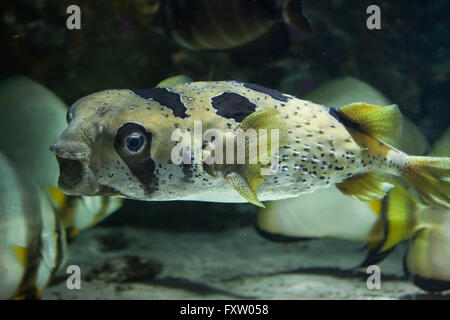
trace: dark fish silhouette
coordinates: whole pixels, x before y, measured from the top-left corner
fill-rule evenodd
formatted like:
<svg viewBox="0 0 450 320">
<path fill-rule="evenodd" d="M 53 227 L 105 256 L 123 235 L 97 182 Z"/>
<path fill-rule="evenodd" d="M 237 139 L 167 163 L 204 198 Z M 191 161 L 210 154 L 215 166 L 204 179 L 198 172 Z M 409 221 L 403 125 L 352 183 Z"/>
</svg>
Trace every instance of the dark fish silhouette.
<svg viewBox="0 0 450 320">
<path fill-rule="evenodd" d="M 213 50 L 230 49 L 251 42 L 264 34 L 277 23 L 284 22 L 298 29 L 308 33 L 312 32 L 311 23 L 302 13 L 302 0 L 287 0 L 280 6 L 273 0 L 168 0 L 161 3 L 161 9 L 168 30 L 172 38 L 181 46 L 191 50 Z"/>
</svg>

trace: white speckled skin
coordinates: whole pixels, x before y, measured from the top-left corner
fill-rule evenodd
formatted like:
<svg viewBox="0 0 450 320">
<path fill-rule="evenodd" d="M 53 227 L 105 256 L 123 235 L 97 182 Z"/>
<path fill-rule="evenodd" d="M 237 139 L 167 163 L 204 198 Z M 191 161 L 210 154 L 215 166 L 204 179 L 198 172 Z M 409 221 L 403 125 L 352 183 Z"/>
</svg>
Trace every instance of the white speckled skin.
<svg viewBox="0 0 450 320">
<path fill-rule="evenodd" d="M 292 197 L 337 183 L 357 174 L 376 170 L 397 174 L 406 161 L 406 155 L 382 142 L 354 130 L 349 130 L 328 112 L 329 108 L 287 95 L 277 96 L 247 88 L 242 82 L 196 82 L 176 85 L 169 88 L 170 92 L 178 94 L 186 109 L 184 117 L 176 116 L 172 110 L 156 101 L 143 98 L 130 90 L 108 90 L 92 94 L 77 101 L 69 111 L 70 124 L 52 148 L 59 157 L 79 161 L 82 165 L 82 182 L 69 188 L 59 185 L 65 192 L 73 194 L 94 195 L 113 194 L 143 200 L 195 200 L 217 202 L 246 202 L 221 175 L 213 177 L 204 170 L 202 165 L 193 168 L 192 177 L 188 176 L 182 166 L 171 164 L 171 152 L 176 143 L 170 139 L 175 128 L 183 128 L 193 133 L 194 120 L 202 120 L 203 133 L 211 127 L 223 131 L 236 128 L 239 122 L 218 115 L 211 99 L 227 92 L 236 93 L 256 105 L 255 112 L 267 108 L 276 108 L 280 113 L 280 119 L 285 123 L 288 133 L 288 142 L 280 151 L 280 166 L 276 174 L 267 177 L 259 189 L 258 196 L 261 201 L 282 199 Z M 158 185 L 151 193 L 147 192 L 140 181 L 130 170 L 114 149 L 114 140 L 118 129 L 127 121 L 141 124 L 152 136 L 150 155 L 155 164 L 155 175 Z"/>
</svg>

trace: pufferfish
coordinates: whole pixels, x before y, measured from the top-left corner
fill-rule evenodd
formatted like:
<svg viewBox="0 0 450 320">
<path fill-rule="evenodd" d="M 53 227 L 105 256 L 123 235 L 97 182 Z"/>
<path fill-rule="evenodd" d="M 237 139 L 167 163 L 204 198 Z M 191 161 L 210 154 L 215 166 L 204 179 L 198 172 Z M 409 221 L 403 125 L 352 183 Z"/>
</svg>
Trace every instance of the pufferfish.
<svg viewBox="0 0 450 320">
<path fill-rule="evenodd" d="M 193 200 L 215 202 L 248 202 L 263 207 L 262 201 L 286 199 L 334 185 L 343 193 L 365 201 L 380 199 L 393 187 L 386 174 L 404 176 L 426 202 L 445 208 L 450 208 L 450 158 L 410 156 L 390 145 L 401 127 L 401 113 L 396 105 L 384 107 L 363 103 L 354 103 L 338 109 L 299 99 L 259 85 L 234 81 L 202 82 L 187 82 L 174 80 L 152 89 L 142 90 L 106 90 L 89 95 L 75 102 L 68 111 L 68 126 L 50 149 L 56 156 L 60 166 L 59 186 L 64 192 L 74 195 L 112 195 L 141 200 Z M 248 136 L 239 141 L 239 130 L 246 133 L 251 129 L 258 133 L 256 141 Z M 244 159 L 238 162 L 236 148 L 244 144 Z M 215 161 L 221 150 L 226 164 Z M 255 147 L 260 151 L 260 155 L 250 154 Z M 215 134 L 207 137 L 206 132 L 213 129 Z M 218 141 L 233 142 L 222 144 Z"/>
</svg>

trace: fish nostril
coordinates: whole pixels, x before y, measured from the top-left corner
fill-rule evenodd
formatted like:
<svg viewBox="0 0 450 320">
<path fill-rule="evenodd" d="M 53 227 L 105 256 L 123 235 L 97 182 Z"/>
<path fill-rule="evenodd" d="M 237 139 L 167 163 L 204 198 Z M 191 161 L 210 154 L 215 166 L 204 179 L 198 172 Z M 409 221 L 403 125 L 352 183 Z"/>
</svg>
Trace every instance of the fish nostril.
<svg viewBox="0 0 450 320">
<path fill-rule="evenodd" d="M 49 148 L 51 152 L 55 153 L 56 155 L 60 155 L 62 153 L 61 148 L 62 147 L 60 147 L 56 144 L 51 144 Z"/>
</svg>

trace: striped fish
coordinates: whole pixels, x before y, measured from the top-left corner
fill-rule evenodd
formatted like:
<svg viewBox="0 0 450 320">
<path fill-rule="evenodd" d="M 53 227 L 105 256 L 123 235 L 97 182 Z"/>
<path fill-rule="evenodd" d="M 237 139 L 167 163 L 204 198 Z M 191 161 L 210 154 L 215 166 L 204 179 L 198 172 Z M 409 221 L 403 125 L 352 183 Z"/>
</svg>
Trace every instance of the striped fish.
<svg viewBox="0 0 450 320">
<path fill-rule="evenodd" d="M 62 193 L 57 187 L 58 165 L 51 153 L 48 152 L 48 147 L 66 126 L 66 120 L 67 106 L 59 98 L 46 88 L 30 79 L 23 77 L 13 77 L 0 83 L 0 111 L 2 115 L 0 119 L 0 150 L 23 171 L 30 175 L 51 198 L 53 204 L 69 232 L 69 236 L 73 237 L 81 231 L 94 225 L 117 210 L 123 203 L 123 199 L 104 197 L 72 197 Z"/>
<path fill-rule="evenodd" d="M 40 292 L 49 282 L 59 268 L 65 264 L 67 248 L 65 230 L 49 199 L 31 179 L 15 167 L 4 155 L 0 152 L 0 211 L 0 299 L 19 298 L 39 298 Z"/>
<path fill-rule="evenodd" d="M 58 187 L 49 187 L 48 190 L 53 204 L 66 229 L 69 241 L 78 235 L 79 232 L 94 226 L 101 221 L 119 209 L 123 203 L 123 199 L 115 197 L 93 197 L 71 196 L 64 194 Z"/>
<path fill-rule="evenodd" d="M 161 7 L 166 26 L 174 40 L 181 46 L 190 50 L 217 50 L 234 48 L 252 41 L 263 35 L 276 24 L 283 21 L 309 34 L 312 30 L 309 22 L 302 12 L 302 0 L 286 0 L 280 7 L 272 0 L 168 0 L 162 2 Z"/>
</svg>

